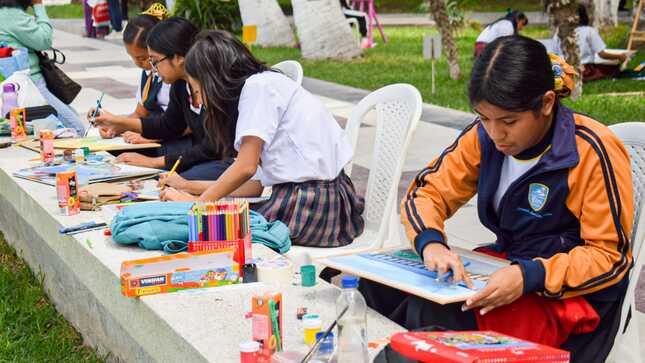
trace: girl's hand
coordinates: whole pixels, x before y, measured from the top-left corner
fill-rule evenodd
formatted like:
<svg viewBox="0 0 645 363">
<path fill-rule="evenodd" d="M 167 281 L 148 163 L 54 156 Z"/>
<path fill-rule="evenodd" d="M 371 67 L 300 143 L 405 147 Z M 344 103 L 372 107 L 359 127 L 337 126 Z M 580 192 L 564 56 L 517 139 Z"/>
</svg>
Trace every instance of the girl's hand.
<svg viewBox="0 0 645 363">
<path fill-rule="evenodd" d="M 450 270 L 453 272 L 451 282 L 456 283 L 463 281 L 471 289 L 475 288 L 470 278 L 467 274 L 460 258 L 457 254 L 451 251 L 441 243 L 432 243 L 423 248 L 423 256 L 426 267 L 430 270 L 437 271 L 438 276 L 441 277 Z"/>
<path fill-rule="evenodd" d="M 153 140 L 152 140 L 144 138 L 141 134 L 130 131 L 125 131 L 122 135 L 126 143 L 134 144 L 138 144 L 153 143 L 157 141 Z"/>
<path fill-rule="evenodd" d="M 104 128 L 100 128 L 99 131 L 101 138 L 106 139 L 110 139 L 115 137 L 115 135 L 111 129 Z"/>
<path fill-rule="evenodd" d="M 198 199 L 197 197 L 185 192 L 176 190 L 177 189 L 171 188 L 164 188 L 160 193 L 160 199 L 164 201 L 195 201 Z"/>
<path fill-rule="evenodd" d="M 159 186 L 166 186 L 181 190 L 186 189 L 186 185 L 188 181 L 182 177 L 178 173 L 174 173 L 170 176 L 169 173 L 160 174 Z"/>
<path fill-rule="evenodd" d="M 524 285 L 523 275 L 519 265 L 512 265 L 503 268 L 493 273 L 485 287 L 473 296 L 468 299 L 461 309 L 465 310 L 469 310 L 477 307 L 481 307 L 480 314 L 483 315 L 498 307 L 509 304 L 513 302 L 522 296 Z"/>
<path fill-rule="evenodd" d="M 115 160 L 119 163 L 124 163 L 130 165 L 153 168 L 158 168 L 163 166 L 163 157 L 149 157 L 136 153 L 131 152 L 127 152 L 119 155 Z"/>
</svg>

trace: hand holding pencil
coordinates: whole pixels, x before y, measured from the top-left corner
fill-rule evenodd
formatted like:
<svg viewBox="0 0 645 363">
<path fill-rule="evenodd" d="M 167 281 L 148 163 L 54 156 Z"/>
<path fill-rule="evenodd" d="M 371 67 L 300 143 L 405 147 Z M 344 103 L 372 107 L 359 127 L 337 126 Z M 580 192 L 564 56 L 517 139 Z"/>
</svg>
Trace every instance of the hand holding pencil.
<svg viewBox="0 0 645 363">
<path fill-rule="evenodd" d="M 182 157 L 183 156 L 179 156 L 178 158 L 171 169 L 167 175 L 161 177 L 159 185 L 162 190 L 170 180 L 171 182 L 173 177 L 181 161 Z M 177 187 L 176 183 L 171 183 L 174 185 L 171 185 Z M 177 177 L 180 178 L 182 177 Z"/>
</svg>

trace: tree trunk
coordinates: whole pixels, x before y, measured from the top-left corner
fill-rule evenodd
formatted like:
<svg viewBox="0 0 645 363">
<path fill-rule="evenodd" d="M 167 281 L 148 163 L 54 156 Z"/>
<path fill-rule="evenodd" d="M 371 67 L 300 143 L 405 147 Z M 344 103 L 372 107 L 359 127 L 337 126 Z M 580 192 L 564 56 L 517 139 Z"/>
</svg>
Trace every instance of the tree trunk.
<svg viewBox="0 0 645 363">
<path fill-rule="evenodd" d="M 453 36 L 453 32 L 449 20 L 445 0 L 430 0 L 429 3 L 432 16 L 441 35 L 443 48 L 444 52 L 447 56 L 449 67 L 449 71 L 451 79 L 456 80 L 460 78 L 460 70 L 458 58 L 458 50 Z"/>
<path fill-rule="evenodd" d="M 244 25 L 253 25 L 257 26 L 257 38 L 256 45 L 263 47 L 291 47 L 295 46 L 295 42 L 294 35 L 288 20 L 282 11 L 276 0 L 238 0 L 242 21 Z"/>
<path fill-rule="evenodd" d="M 582 67 L 580 63 L 580 51 L 577 44 L 575 29 L 578 24 L 577 5 L 574 0 L 549 0 L 547 3 L 547 11 L 552 18 L 557 30 L 557 34 L 560 42 L 560 47 L 566 60 L 578 73 L 575 79 L 575 88 L 572 92 L 571 97 L 574 100 L 582 95 Z"/>
<path fill-rule="evenodd" d="M 292 0 L 293 15 L 298 37 L 300 41 L 302 56 L 308 59 L 348 59 L 361 55 L 362 51 L 360 47 L 358 38 L 354 36 L 350 26 L 343 14 L 338 0 Z"/>
</svg>

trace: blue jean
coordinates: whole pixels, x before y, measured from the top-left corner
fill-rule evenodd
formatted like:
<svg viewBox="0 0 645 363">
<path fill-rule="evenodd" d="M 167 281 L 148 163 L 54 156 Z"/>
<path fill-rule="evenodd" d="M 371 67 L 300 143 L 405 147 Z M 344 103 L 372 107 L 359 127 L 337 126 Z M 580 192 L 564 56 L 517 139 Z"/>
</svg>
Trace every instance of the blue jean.
<svg viewBox="0 0 645 363">
<path fill-rule="evenodd" d="M 111 23 L 113 30 L 119 32 L 123 30 L 122 25 L 122 21 L 121 6 L 119 0 L 108 0 L 108 4 L 110 13 L 110 17 Z M 128 0 L 121 0 L 126 1 Z"/>
<path fill-rule="evenodd" d="M 184 178 L 190 180 L 217 180 L 232 163 L 234 159 L 227 159 L 225 160 L 216 160 L 204 162 L 196 165 L 185 171 L 179 174 Z"/>
<path fill-rule="evenodd" d="M 85 130 L 85 128 L 77 112 L 70 106 L 66 104 L 59 99 L 48 90 L 45 80 L 42 78 L 34 80 L 34 83 L 47 103 L 55 109 L 58 114 L 58 118 L 63 124 L 66 127 L 75 129 L 82 137 Z"/>
</svg>

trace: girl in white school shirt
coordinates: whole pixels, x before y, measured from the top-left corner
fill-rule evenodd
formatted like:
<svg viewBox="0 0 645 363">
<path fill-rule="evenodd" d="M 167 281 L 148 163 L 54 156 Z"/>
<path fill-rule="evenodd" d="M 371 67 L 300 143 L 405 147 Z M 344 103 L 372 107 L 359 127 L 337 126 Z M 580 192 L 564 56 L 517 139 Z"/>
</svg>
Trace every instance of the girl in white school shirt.
<svg viewBox="0 0 645 363">
<path fill-rule="evenodd" d="M 270 200 L 253 208 L 271 221 L 280 220 L 290 227 L 292 244 L 322 247 L 335 247 L 348 244 L 363 231 L 364 223 L 362 216 L 365 201 L 356 194 L 352 182 L 342 169 L 352 159 L 353 153 L 350 144 L 343 138 L 343 132 L 331 114 L 318 99 L 284 75 L 270 69 L 256 59 L 239 40 L 227 32 L 214 30 L 202 33 L 186 57 L 185 67 L 192 87 L 200 92 L 206 111 L 205 128 L 215 145 L 232 144 L 238 153 L 236 160 L 216 182 L 188 181 L 176 176 L 164 177 L 166 185 L 172 186 L 161 193 L 164 200 L 190 200 L 213 201 L 229 195 L 258 196 L 264 186 L 273 186 Z M 236 116 L 225 110 L 237 109 Z"/>
<path fill-rule="evenodd" d="M 525 27 L 528 23 L 528 19 L 524 13 L 520 11 L 512 11 L 509 9 L 507 14 L 503 17 L 487 25 L 482 32 L 481 32 L 476 40 L 474 48 L 474 56 L 477 58 L 487 45 L 496 39 L 505 36 L 515 35 Z"/>
</svg>

